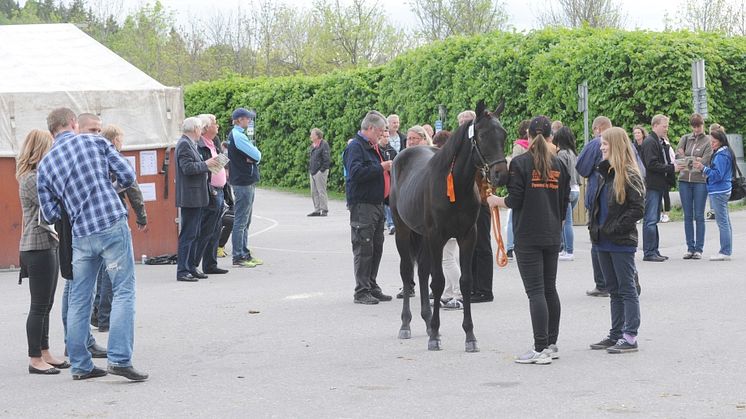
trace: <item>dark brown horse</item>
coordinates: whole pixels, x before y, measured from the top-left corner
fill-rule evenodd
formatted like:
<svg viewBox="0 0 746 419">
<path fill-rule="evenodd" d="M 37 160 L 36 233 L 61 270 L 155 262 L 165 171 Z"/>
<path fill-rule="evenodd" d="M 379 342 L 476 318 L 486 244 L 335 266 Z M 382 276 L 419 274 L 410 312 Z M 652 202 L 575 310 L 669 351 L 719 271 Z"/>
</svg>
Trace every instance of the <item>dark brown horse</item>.
<svg viewBox="0 0 746 419">
<path fill-rule="evenodd" d="M 404 298 L 399 339 L 409 339 L 411 335 L 410 324 L 412 317 L 409 300 L 415 260 L 418 265 L 418 271 L 422 318 L 425 322 L 429 336 L 428 350 L 440 350 L 440 335 L 439 302 L 443 292 L 445 281 L 442 265 L 443 247 L 450 238 L 456 238 L 459 246 L 461 275 L 460 284 L 464 299 L 463 328 L 466 334 L 466 352 L 478 352 L 478 348 L 471 317 L 470 292 L 472 281 L 472 258 L 476 242 L 476 224 L 480 203 L 480 198 L 475 180 L 479 171 L 484 171 L 494 185 L 505 185 L 508 178 L 507 164 L 504 153 L 506 134 L 498 119 L 504 107 L 503 100 L 494 112 L 489 113 L 481 100 L 477 106 L 475 121 L 460 126 L 441 149 L 424 146 L 411 147 L 402 151 L 393 162 L 390 204 L 396 227 L 396 244 L 401 259 L 400 264 Z M 429 276 L 432 276 L 432 289 L 435 305 L 431 316 L 427 285 Z M 449 182 L 452 186 L 449 198 Z"/>
</svg>

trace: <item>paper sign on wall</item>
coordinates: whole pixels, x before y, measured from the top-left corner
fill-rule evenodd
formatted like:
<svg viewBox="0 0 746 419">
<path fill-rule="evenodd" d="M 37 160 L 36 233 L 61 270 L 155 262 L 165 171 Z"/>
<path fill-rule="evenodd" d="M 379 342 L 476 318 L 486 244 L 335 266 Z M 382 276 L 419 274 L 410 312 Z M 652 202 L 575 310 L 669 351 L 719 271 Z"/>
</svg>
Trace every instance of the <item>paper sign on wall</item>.
<svg viewBox="0 0 746 419">
<path fill-rule="evenodd" d="M 156 183 L 140 183 L 139 186 L 143 196 L 143 201 L 157 201 L 156 194 Z"/>
<path fill-rule="evenodd" d="M 125 157 L 132 168 L 134 170 L 136 170 L 136 157 L 134 156 L 125 156 Z"/>
<path fill-rule="evenodd" d="M 153 150 L 140 151 L 140 176 L 154 175 L 158 174 L 157 163 L 157 151 Z"/>
</svg>

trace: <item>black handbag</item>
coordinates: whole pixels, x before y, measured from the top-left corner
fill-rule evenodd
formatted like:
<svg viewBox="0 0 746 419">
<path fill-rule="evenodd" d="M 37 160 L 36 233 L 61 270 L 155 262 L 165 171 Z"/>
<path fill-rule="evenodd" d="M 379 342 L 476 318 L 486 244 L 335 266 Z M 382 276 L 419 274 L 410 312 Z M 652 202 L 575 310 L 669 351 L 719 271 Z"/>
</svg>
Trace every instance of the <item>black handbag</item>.
<svg viewBox="0 0 746 419">
<path fill-rule="evenodd" d="M 737 164 L 734 153 L 731 152 L 733 169 L 732 185 L 731 190 L 731 194 L 728 201 L 735 201 L 742 200 L 746 195 L 746 180 L 743 176 Z"/>
</svg>

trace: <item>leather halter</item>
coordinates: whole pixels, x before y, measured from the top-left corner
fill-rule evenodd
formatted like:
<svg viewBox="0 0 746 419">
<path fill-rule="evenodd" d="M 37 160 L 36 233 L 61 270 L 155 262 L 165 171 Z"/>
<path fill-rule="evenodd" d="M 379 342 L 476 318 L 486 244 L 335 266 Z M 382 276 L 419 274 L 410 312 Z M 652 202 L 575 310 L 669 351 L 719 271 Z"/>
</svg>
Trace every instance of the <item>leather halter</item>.
<svg viewBox="0 0 746 419">
<path fill-rule="evenodd" d="M 468 132 L 469 139 L 472 144 L 472 148 L 476 153 L 479 160 L 481 164 L 474 164 L 478 169 L 482 169 L 485 173 L 494 166 L 501 163 L 507 163 L 507 160 L 505 158 L 499 159 L 489 162 L 486 160 L 476 139 L 477 137 L 476 132 L 475 134 L 476 129 L 474 121 L 472 121 L 469 127 Z"/>
</svg>

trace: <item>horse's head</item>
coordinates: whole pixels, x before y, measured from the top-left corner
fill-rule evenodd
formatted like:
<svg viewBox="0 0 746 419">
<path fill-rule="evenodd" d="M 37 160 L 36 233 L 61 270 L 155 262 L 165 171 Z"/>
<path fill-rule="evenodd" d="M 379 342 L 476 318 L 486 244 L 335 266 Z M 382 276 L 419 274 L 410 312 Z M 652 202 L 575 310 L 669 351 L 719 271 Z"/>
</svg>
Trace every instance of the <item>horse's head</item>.
<svg viewBox="0 0 746 419">
<path fill-rule="evenodd" d="M 502 186 L 507 184 L 508 180 L 508 173 L 507 162 L 504 151 L 504 147 L 507 136 L 507 132 L 502 126 L 498 119 L 504 108 L 504 101 L 502 99 L 494 112 L 489 112 L 486 107 L 483 101 L 478 102 L 476 110 L 476 118 L 473 123 L 474 125 L 474 136 L 472 140 L 474 144 L 473 151 L 475 154 L 475 161 L 478 166 L 486 168 L 489 173 L 489 179 L 493 186 Z"/>
</svg>

